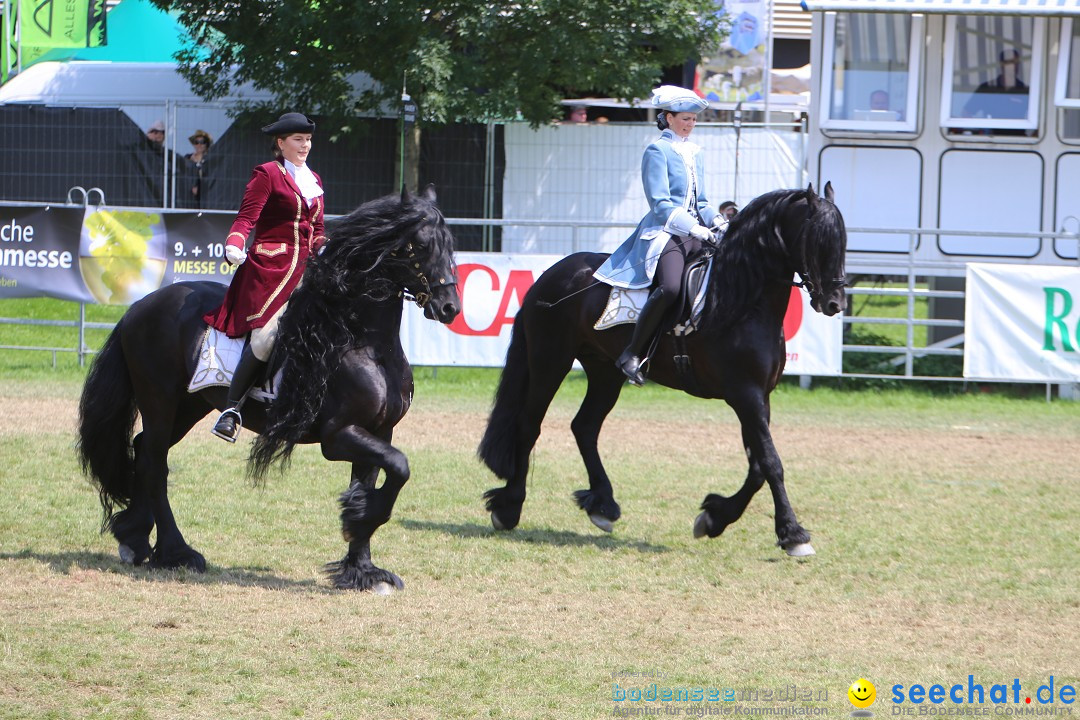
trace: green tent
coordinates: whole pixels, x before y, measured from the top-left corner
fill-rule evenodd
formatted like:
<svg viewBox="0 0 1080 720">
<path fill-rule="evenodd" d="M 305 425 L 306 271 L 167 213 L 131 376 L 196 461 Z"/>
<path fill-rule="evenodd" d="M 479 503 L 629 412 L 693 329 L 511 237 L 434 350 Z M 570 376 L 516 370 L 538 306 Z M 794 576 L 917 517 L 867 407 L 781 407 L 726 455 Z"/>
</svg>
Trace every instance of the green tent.
<svg viewBox="0 0 1080 720">
<path fill-rule="evenodd" d="M 189 37 L 187 30 L 171 15 L 158 9 L 147 0 L 122 0 L 106 15 L 107 45 L 88 48 L 55 48 L 43 54 L 36 61 L 65 61 L 69 60 L 127 62 L 174 62 L 174 54 L 184 46 L 184 39 Z"/>
</svg>

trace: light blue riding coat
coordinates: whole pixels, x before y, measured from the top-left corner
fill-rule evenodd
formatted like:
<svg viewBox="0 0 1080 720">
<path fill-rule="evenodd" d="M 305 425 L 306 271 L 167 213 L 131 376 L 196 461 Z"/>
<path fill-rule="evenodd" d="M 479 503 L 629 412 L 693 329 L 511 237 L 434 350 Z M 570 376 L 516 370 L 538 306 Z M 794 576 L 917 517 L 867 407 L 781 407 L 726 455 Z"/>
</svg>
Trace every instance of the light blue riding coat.
<svg viewBox="0 0 1080 720">
<path fill-rule="evenodd" d="M 711 226 L 718 212 L 707 201 L 705 192 L 703 151 L 700 147 L 676 135 L 669 129 L 665 129 L 659 138 L 646 148 L 642 162 L 642 180 L 650 211 L 641 221 L 633 233 L 620 245 L 594 274 L 596 278 L 611 285 L 630 289 L 645 288 L 651 284 L 661 252 L 672 235 L 686 236 L 695 224 Z"/>
</svg>

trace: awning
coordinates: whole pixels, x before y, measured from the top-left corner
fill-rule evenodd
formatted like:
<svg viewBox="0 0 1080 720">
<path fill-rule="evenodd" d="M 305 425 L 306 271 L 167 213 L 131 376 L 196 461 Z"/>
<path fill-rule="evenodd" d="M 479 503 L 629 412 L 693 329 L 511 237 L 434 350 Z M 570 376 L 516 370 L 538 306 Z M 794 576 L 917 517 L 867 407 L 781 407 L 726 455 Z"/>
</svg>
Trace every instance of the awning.
<svg viewBox="0 0 1080 720">
<path fill-rule="evenodd" d="M 802 9 L 813 12 L 824 11 L 918 13 L 932 13 L 962 15 L 990 14 L 1060 16 L 1080 16 L 1080 0 L 801 0 Z"/>
</svg>

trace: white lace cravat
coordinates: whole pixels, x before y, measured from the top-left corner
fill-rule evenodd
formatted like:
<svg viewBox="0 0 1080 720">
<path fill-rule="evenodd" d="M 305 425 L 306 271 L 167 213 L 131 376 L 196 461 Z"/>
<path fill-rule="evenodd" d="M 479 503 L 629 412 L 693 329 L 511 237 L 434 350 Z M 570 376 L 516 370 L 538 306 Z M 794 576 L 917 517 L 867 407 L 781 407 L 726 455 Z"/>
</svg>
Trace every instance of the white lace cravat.
<svg viewBox="0 0 1080 720">
<path fill-rule="evenodd" d="M 306 165 L 298 166 L 285 159 L 284 164 L 286 169 L 296 182 L 306 202 L 310 203 L 313 199 L 323 195 L 324 191 L 316 181 L 313 173 Z"/>
</svg>

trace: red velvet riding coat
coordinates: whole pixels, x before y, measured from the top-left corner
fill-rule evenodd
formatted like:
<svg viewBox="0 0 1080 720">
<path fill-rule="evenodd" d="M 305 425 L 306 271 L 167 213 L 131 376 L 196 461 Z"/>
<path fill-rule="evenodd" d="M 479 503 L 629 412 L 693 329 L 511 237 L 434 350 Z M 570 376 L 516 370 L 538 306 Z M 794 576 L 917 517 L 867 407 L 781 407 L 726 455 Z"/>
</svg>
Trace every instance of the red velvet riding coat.
<svg viewBox="0 0 1080 720">
<path fill-rule="evenodd" d="M 222 305 L 204 316 L 204 320 L 230 337 L 239 337 L 264 325 L 286 301 L 300 280 L 309 256 L 320 248 L 325 240 L 324 219 L 324 195 L 306 203 L 296 183 L 280 161 L 272 161 L 255 167 L 246 189 L 239 211 L 227 237 L 227 245 L 243 248 L 253 227 L 254 236 L 245 262 L 239 266 L 231 282 Z M 321 180 L 316 173 L 316 181 L 322 186 Z"/>
</svg>

